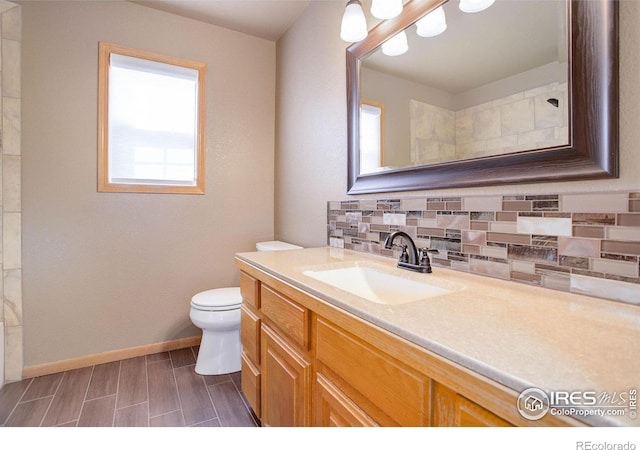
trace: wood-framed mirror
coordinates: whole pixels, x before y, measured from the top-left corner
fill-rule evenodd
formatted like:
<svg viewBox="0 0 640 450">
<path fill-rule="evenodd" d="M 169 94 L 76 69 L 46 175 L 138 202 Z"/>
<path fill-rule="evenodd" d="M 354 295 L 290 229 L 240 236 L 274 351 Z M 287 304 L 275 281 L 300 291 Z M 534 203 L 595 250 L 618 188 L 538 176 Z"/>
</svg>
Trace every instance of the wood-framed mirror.
<svg viewBox="0 0 640 450">
<path fill-rule="evenodd" d="M 390 155 L 399 147 L 412 153 L 411 162 L 399 165 L 380 163 L 380 167 L 370 169 L 362 162 L 360 126 L 361 116 L 361 96 L 366 95 L 367 101 L 378 101 L 371 92 L 363 93 L 363 73 L 384 42 L 401 31 L 412 32 L 416 22 L 440 6 L 456 8 L 459 0 L 409 0 L 400 16 L 382 22 L 370 31 L 367 38 L 348 47 L 346 52 L 348 120 L 348 194 L 357 194 L 525 183 L 614 178 L 618 175 L 618 0 L 496 0 L 495 5 L 502 3 L 520 4 L 553 3 L 560 12 L 558 48 L 566 48 L 564 66 L 554 71 L 565 75 L 563 93 L 544 96 L 545 102 L 531 98 L 529 103 L 566 113 L 563 126 L 556 126 L 556 141 L 542 141 L 528 147 L 516 146 L 492 154 L 485 152 L 458 157 L 456 152 L 450 159 L 431 159 L 418 156 L 417 148 L 432 149 L 432 144 L 419 143 L 417 120 L 412 116 L 410 125 L 402 125 L 412 129 L 410 150 L 388 141 L 385 145 L 385 155 Z M 406 111 L 424 108 L 423 100 L 414 103 L 412 99 L 404 99 Z M 458 111 L 446 111 L 453 116 L 453 134 L 460 136 Z M 383 125 L 393 123 L 392 108 L 388 106 Z M 481 13 L 468 14 L 470 20 L 480 20 Z M 497 100 L 484 100 L 484 104 L 504 102 L 504 97 Z M 564 130 L 565 135 L 558 138 L 557 129 Z M 394 132 L 382 130 L 387 139 Z M 466 43 L 473 40 L 473 35 L 466 35 Z M 544 79 L 537 71 L 534 78 Z M 451 74 L 462 71 L 452 69 Z"/>
</svg>

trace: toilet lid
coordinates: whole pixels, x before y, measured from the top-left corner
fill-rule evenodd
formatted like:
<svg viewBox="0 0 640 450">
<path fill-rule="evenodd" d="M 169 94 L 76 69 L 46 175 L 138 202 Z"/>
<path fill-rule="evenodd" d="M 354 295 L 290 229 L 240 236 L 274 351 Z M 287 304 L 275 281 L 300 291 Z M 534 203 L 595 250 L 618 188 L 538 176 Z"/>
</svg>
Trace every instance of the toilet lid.
<svg viewBox="0 0 640 450">
<path fill-rule="evenodd" d="M 231 309 L 239 307 L 242 302 L 242 298 L 239 287 L 233 287 L 231 288 L 221 288 L 204 291 L 197 294 L 192 297 L 191 303 L 194 307 L 206 309 Z"/>
<path fill-rule="evenodd" d="M 298 249 L 302 249 L 302 247 L 292 244 L 280 241 L 267 241 L 261 242 L 256 243 L 256 249 L 259 251 L 274 251 L 285 250 Z"/>
</svg>

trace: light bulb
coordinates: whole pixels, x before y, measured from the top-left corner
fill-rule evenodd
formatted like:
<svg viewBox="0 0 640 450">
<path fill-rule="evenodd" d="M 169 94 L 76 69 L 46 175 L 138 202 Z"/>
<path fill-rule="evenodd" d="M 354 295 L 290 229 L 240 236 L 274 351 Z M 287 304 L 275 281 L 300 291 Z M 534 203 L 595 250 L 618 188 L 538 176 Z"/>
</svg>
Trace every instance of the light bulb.
<svg viewBox="0 0 640 450">
<path fill-rule="evenodd" d="M 404 54 L 408 51 L 408 46 L 407 37 L 405 31 L 401 31 L 401 32 L 395 35 L 391 38 L 382 44 L 382 51 L 385 55 L 390 56 L 396 56 Z"/>
<path fill-rule="evenodd" d="M 372 0 L 371 13 L 374 17 L 381 19 L 389 19 L 393 18 L 397 16 L 402 12 L 403 6 L 402 0 Z"/>
<path fill-rule="evenodd" d="M 443 33 L 447 28 L 447 27 L 444 9 L 440 6 L 416 22 L 417 30 L 417 34 L 422 37 L 432 37 Z"/>
<path fill-rule="evenodd" d="M 349 0 L 345 9 L 342 20 L 340 37 L 347 42 L 357 42 L 362 40 L 367 37 L 368 31 L 365 17 L 359 0 Z"/>
<path fill-rule="evenodd" d="M 469 13 L 473 13 L 482 11 L 490 7 L 496 0 L 460 0 L 459 8 L 464 12 Z"/>
</svg>

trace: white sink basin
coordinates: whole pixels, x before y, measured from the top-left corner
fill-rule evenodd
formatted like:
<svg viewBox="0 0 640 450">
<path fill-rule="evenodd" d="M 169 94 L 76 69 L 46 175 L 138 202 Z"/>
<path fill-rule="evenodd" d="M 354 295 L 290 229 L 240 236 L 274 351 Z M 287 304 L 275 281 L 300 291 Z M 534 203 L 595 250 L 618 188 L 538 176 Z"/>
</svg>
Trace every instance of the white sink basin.
<svg viewBox="0 0 640 450">
<path fill-rule="evenodd" d="M 427 280 L 420 282 L 398 276 L 368 267 L 354 266 L 350 267 L 321 270 L 306 270 L 303 274 L 327 284 L 376 303 L 389 305 L 406 303 L 453 292 L 453 290 L 431 284 Z M 430 275 L 420 275 L 426 277 Z"/>
</svg>

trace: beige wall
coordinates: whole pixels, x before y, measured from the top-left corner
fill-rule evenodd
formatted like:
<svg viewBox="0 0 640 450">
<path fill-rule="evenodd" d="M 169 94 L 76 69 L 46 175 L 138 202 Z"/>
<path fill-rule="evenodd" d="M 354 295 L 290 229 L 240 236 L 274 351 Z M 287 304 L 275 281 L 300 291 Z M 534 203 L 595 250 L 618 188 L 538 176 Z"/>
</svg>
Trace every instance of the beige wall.
<svg viewBox="0 0 640 450">
<path fill-rule="evenodd" d="M 201 290 L 238 284 L 238 273 L 233 260 L 234 252 L 254 250 L 256 241 L 273 238 L 273 183 L 275 86 L 275 43 L 125 2 L 27 2 L 23 5 L 23 182 L 24 364 L 29 366 L 107 351 L 195 336 L 200 332 L 189 322 L 189 298 Z M 130 194 L 96 193 L 97 75 L 98 43 L 102 40 L 208 63 L 206 127 L 206 195 Z"/>
<path fill-rule="evenodd" d="M 339 39 L 339 28 L 344 2 L 332 1 L 328 2 L 312 2 L 285 36 L 278 41 L 278 100 L 276 160 L 276 234 L 279 239 L 290 240 L 304 246 L 321 246 L 327 243 L 326 201 L 346 199 L 347 155 L 345 60 L 344 48 L 348 45 Z M 633 0 L 621 0 L 620 29 L 620 129 L 621 175 L 619 179 L 607 180 L 486 187 L 473 189 L 428 190 L 429 196 L 465 194 L 593 192 L 632 189 L 638 189 L 640 168 L 640 34 L 640 2 Z M 393 194 L 397 198 L 425 195 L 427 190 Z M 356 197 L 381 197 L 385 194 Z"/>
<path fill-rule="evenodd" d="M 327 200 L 344 197 L 347 176 L 346 151 L 347 134 L 346 125 L 345 43 L 339 38 L 340 24 L 345 2 L 333 1 L 312 1 L 285 36 L 277 42 L 277 110 L 275 171 L 276 189 L 276 238 L 307 247 L 327 245 L 326 221 Z"/>
</svg>

